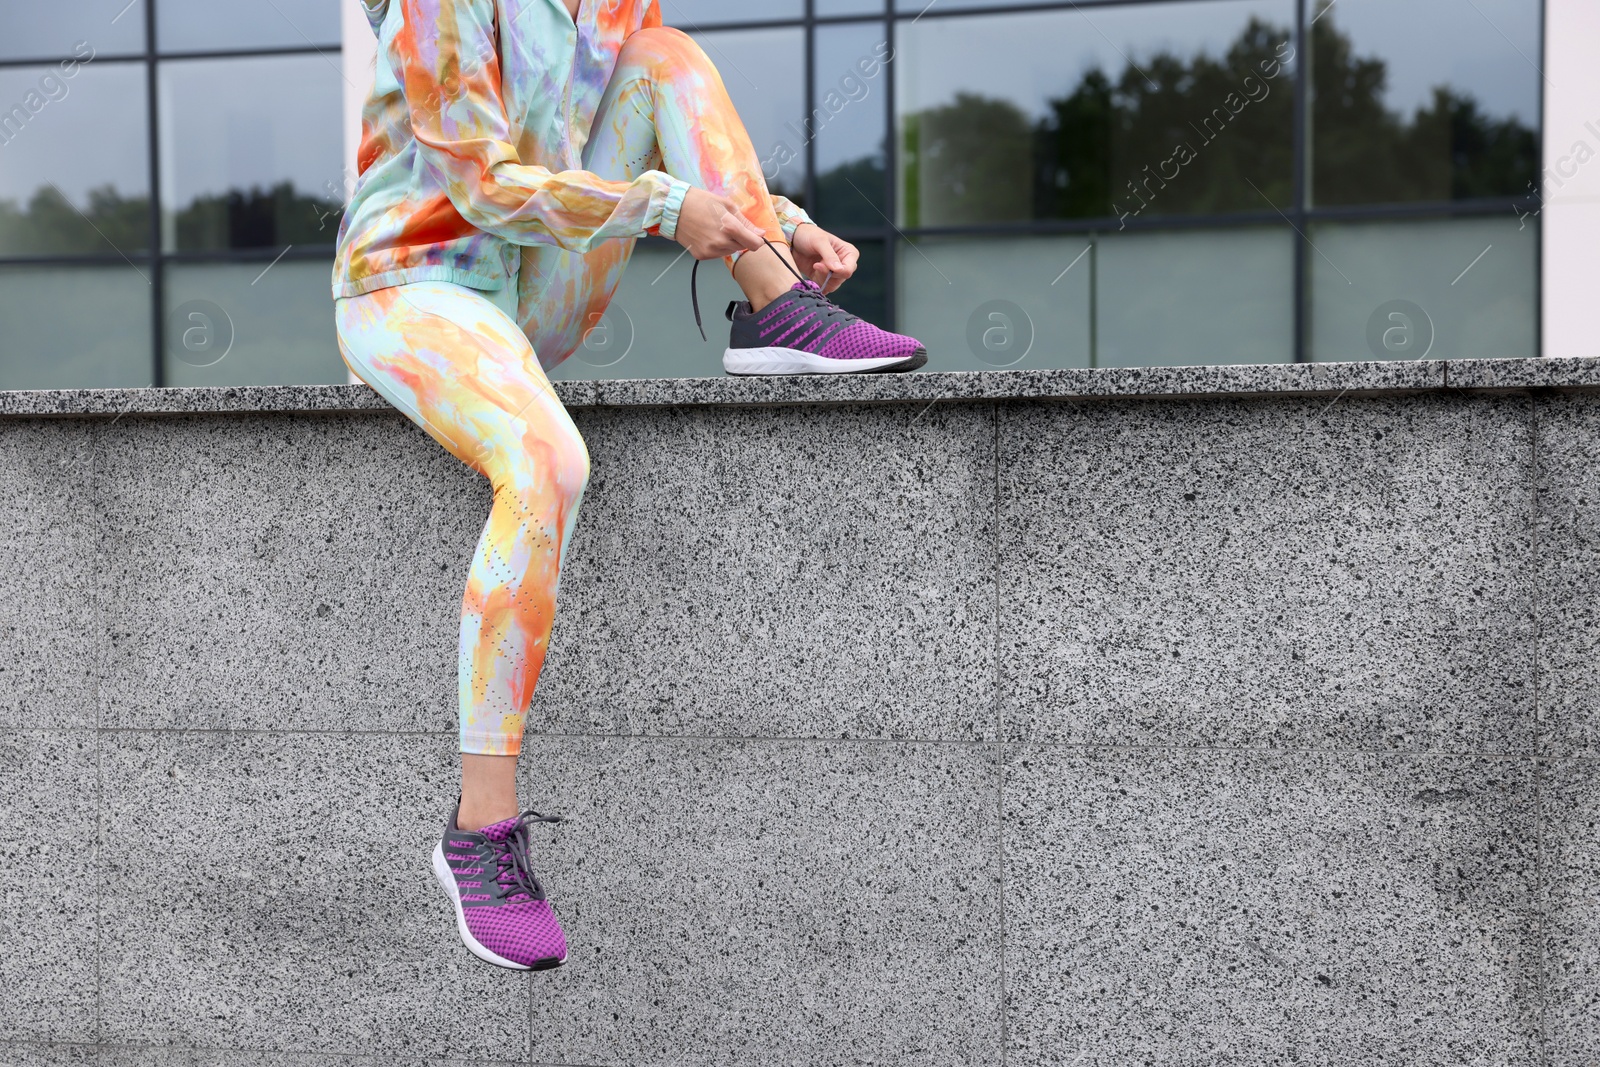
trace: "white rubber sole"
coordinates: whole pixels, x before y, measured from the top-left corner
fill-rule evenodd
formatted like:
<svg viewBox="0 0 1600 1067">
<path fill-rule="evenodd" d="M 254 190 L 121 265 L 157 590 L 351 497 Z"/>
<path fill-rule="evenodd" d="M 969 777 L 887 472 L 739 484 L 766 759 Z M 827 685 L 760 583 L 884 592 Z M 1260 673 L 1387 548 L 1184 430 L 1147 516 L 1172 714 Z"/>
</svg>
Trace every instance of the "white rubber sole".
<svg viewBox="0 0 1600 1067">
<path fill-rule="evenodd" d="M 441 841 L 432 852 L 432 865 L 437 879 L 451 901 L 454 909 L 460 937 L 469 951 L 489 963 L 505 968 L 519 970 L 533 970 L 530 966 L 508 960 L 484 946 L 473 937 L 466 922 L 458 888 L 453 874 L 446 860 Z M 564 955 L 554 966 L 561 966 L 567 961 Z"/>
<path fill-rule="evenodd" d="M 866 373 L 894 368 L 914 369 L 926 363 L 926 353 L 918 353 L 908 356 L 861 359 L 829 359 L 813 353 L 781 347 L 726 349 L 723 359 L 725 372 L 735 375 L 780 375 Z"/>
</svg>

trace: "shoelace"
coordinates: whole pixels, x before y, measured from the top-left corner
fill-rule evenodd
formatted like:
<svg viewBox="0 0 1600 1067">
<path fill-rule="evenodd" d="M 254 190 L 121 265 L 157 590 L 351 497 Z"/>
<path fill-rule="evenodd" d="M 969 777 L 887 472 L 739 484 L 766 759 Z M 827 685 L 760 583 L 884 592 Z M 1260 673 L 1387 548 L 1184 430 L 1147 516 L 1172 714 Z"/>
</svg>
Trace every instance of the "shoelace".
<svg viewBox="0 0 1600 1067">
<path fill-rule="evenodd" d="M 830 309 L 838 312 L 841 317 L 850 317 L 850 313 L 834 304 L 825 294 L 823 288 L 805 278 L 784 258 L 770 239 L 763 237 L 764 243 L 799 282 L 808 287 L 807 292 L 812 294 Z M 704 342 L 709 340 L 703 326 L 701 313 L 698 305 L 697 284 L 697 274 L 700 260 L 695 260 L 691 272 L 691 298 L 696 324 Z M 828 314 L 829 321 L 835 316 Z"/>
<path fill-rule="evenodd" d="M 528 826 L 533 823 L 560 823 L 564 821 L 562 816 L 544 816 L 531 809 L 519 813 L 517 824 L 502 842 L 489 842 L 495 854 L 497 866 L 495 881 L 507 890 L 505 897 L 509 902 L 519 892 L 526 893 L 529 900 L 542 899 L 544 895 L 541 885 L 532 871 L 529 856 Z"/>
</svg>

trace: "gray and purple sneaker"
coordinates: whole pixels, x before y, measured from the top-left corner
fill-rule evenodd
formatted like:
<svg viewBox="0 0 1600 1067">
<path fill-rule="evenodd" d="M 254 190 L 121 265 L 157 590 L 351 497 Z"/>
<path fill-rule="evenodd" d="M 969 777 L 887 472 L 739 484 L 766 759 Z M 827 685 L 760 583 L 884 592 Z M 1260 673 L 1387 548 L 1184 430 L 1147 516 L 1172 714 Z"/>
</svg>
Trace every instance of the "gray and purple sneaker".
<svg viewBox="0 0 1600 1067">
<path fill-rule="evenodd" d="M 560 816 L 545 817 L 531 810 L 473 832 L 458 829 L 459 801 L 432 856 L 434 872 L 453 905 L 460 936 L 468 950 L 485 961 L 503 967 L 522 970 L 544 970 L 566 963 L 567 947 L 564 934 L 541 885 L 532 872 L 528 852 L 529 823 L 560 823 Z"/>
<path fill-rule="evenodd" d="M 784 264 L 798 280 L 788 291 L 755 313 L 748 301 L 731 301 L 725 313 L 732 325 L 729 345 L 722 360 L 725 372 L 735 375 L 786 375 L 912 371 L 927 363 L 926 348 L 914 338 L 885 331 L 830 301 L 822 286 L 803 278 L 785 259 Z M 705 338 L 697 296 L 697 260 L 691 272 L 691 296 L 696 323 Z M 767 240 L 767 247 L 782 258 L 775 245 Z"/>
</svg>

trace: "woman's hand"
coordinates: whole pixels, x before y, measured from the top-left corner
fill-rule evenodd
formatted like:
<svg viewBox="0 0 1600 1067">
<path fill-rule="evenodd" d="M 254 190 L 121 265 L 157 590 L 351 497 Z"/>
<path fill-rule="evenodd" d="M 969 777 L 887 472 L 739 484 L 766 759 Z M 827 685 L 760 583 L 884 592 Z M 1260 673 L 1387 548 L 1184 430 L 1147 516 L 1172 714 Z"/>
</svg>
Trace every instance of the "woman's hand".
<svg viewBox="0 0 1600 1067">
<path fill-rule="evenodd" d="M 804 223 L 793 233 L 792 250 L 795 262 L 803 274 L 819 285 L 825 285 L 825 291 L 831 293 L 854 274 L 859 260 L 859 250 L 853 245 L 811 223 Z"/>
<path fill-rule="evenodd" d="M 731 200 L 695 187 L 690 189 L 683 200 L 674 237 L 698 260 L 708 260 L 727 256 L 739 251 L 763 248 L 764 236 L 761 230 L 742 216 Z"/>
</svg>

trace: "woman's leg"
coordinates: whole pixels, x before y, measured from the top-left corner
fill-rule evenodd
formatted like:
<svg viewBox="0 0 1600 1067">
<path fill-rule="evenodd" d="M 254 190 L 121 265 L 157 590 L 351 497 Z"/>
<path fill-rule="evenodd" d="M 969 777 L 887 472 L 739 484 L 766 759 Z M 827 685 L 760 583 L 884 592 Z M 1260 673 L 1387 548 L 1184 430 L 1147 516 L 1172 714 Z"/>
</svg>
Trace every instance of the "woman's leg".
<svg viewBox="0 0 1600 1067">
<path fill-rule="evenodd" d="M 582 158 L 584 168 L 609 179 L 630 180 L 647 170 L 662 169 L 704 190 L 728 197 L 777 246 L 779 257 L 767 251 L 728 257 L 726 262 L 745 295 L 758 307 L 787 291 L 795 283 L 794 264 L 772 205 L 760 160 L 711 60 L 689 36 L 673 28 L 655 27 L 637 31 L 624 42 L 611 80 L 601 100 Z M 609 305 L 635 242 L 611 241 L 582 256 L 539 249 L 524 255 L 519 320 L 550 367 L 575 350 Z"/>
<path fill-rule="evenodd" d="M 468 831 L 517 814 L 514 771 L 526 714 L 548 646 L 561 564 L 589 473 L 589 457 L 581 437 L 551 388 L 522 329 L 485 294 L 453 284 L 424 282 L 394 287 L 337 302 L 340 348 L 349 367 L 456 456 L 491 480 L 495 498 L 469 571 L 461 618 L 458 671 L 463 784 L 459 826 Z"/>
</svg>

